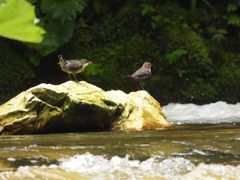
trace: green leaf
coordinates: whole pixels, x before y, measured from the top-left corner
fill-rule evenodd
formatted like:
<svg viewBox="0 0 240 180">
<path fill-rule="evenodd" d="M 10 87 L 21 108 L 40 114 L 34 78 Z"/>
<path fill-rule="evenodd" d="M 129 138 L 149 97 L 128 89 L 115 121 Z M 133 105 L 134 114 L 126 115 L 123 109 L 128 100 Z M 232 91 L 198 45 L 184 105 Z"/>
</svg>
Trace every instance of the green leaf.
<svg viewBox="0 0 240 180">
<path fill-rule="evenodd" d="M 212 37 L 212 41 L 214 41 L 218 43 L 221 43 L 225 38 L 226 37 L 222 34 L 218 33 L 219 34 L 214 34 Z"/>
<path fill-rule="evenodd" d="M 8 0 L 7 3 L 0 3 L 0 36 L 2 36 L 7 38 L 21 41 L 25 42 L 38 43 L 42 41 L 42 35 L 44 34 L 44 30 L 35 24 L 39 21 L 38 20 L 35 15 L 35 13 L 34 6 L 29 3 L 25 0 Z"/>
<path fill-rule="evenodd" d="M 63 25 L 60 21 L 49 21 L 49 22 L 45 27 L 48 33 L 46 34 L 45 35 L 43 40 L 40 44 L 36 44 L 35 47 L 40 53 L 43 56 L 45 56 L 53 52 L 57 49 L 62 45 L 66 43 L 72 37 L 74 26 L 74 22 L 72 21 L 65 21 Z"/>
<path fill-rule="evenodd" d="M 237 15 L 232 15 L 228 17 L 227 18 L 228 24 L 233 25 L 239 27 L 240 27 L 240 17 Z"/>
<path fill-rule="evenodd" d="M 235 12 L 238 8 L 237 4 L 232 3 L 228 3 L 227 7 L 227 11 L 230 12 Z"/>
<path fill-rule="evenodd" d="M 178 49 L 174 51 L 169 54 L 167 54 L 166 58 L 169 64 L 172 64 L 173 63 L 178 59 L 184 56 L 189 52 L 187 51 L 182 49 Z"/>
<path fill-rule="evenodd" d="M 225 35 L 228 33 L 226 29 L 222 29 L 214 27 L 215 26 L 210 26 L 208 29 L 209 34 L 212 36 L 211 39 L 211 40 L 216 42 L 219 43 L 221 43 L 224 39 L 225 41 Z"/>
<path fill-rule="evenodd" d="M 209 26 L 211 27 L 207 28 L 208 32 L 212 34 L 221 34 L 226 35 L 228 33 L 226 29 L 217 28 L 213 26 Z"/>
<path fill-rule="evenodd" d="M 85 1 L 83 0 L 63 0 L 59 1 L 55 0 L 42 0 L 41 3 L 41 9 L 42 13 L 47 14 L 48 18 L 57 19 L 55 20 L 60 19 L 62 23 L 65 21 L 72 20 L 76 18 L 78 12 L 82 12 L 82 11 L 85 6 Z"/>
<path fill-rule="evenodd" d="M 82 11 L 86 5 L 85 0 L 63 0 L 59 1 L 55 0 L 42 0 L 40 6 L 40 10 L 43 15 L 44 13 L 44 15 L 41 20 L 42 20 L 42 26 L 46 29 L 47 33 L 44 37 L 43 41 L 39 44 L 38 44 L 34 47 L 39 51 L 42 56 L 45 56 L 53 52 L 68 41 L 72 36 L 76 19 L 78 13 Z"/>
<path fill-rule="evenodd" d="M 163 17 L 160 15 L 155 15 L 157 16 L 152 16 L 152 20 L 151 25 L 152 23 L 152 28 L 154 29 L 159 26 L 160 26 L 163 21 Z"/>
<path fill-rule="evenodd" d="M 102 75 L 103 73 L 103 69 L 105 68 L 102 68 L 100 64 L 93 64 L 89 65 L 90 66 L 86 69 L 85 74 L 85 75 L 89 77 L 94 76 Z"/>
<path fill-rule="evenodd" d="M 147 4 L 143 4 L 141 5 L 142 9 L 141 15 L 142 13 L 142 15 L 151 14 L 155 12 L 156 11 L 155 7 L 151 6 L 153 5 Z"/>
</svg>

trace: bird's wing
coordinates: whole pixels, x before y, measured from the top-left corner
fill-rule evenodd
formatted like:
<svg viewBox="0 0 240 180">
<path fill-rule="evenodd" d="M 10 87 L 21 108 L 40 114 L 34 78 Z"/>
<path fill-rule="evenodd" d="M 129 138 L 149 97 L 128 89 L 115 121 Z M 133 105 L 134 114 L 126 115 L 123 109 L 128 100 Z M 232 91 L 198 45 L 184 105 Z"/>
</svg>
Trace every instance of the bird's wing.
<svg viewBox="0 0 240 180">
<path fill-rule="evenodd" d="M 69 60 L 65 62 L 67 63 L 66 66 L 68 68 L 69 70 L 69 68 L 73 70 L 79 70 L 79 68 L 80 68 L 84 65 L 80 62 L 82 61 L 76 60 Z"/>
<path fill-rule="evenodd" d="M 143 69 L 139 69 L 131 76 L 134 77 L 138 77 L 139 78 L 151 75 L 151 72 L 148 70 Z"/>
</svg>

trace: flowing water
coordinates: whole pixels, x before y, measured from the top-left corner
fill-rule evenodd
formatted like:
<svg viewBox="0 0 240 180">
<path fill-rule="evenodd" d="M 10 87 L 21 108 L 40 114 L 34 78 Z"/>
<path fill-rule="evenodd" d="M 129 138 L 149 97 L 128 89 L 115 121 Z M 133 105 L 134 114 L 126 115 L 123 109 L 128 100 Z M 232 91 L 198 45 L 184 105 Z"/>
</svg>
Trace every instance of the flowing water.
<svg viewBox="0 0 240 180">
<path fill-rule="evenodd" d="M 162 108 L 168 117 L 175 125 L 171 128 L 166 130 L 135 132 L 107 132 L 85 133 L 73 133 L 57 134 L 35 135 L 0 136 L 0 179 L 51 179 L 91 179 L 95 180 L 108 179 L 172 179 L 176 180 L 181 179 L 240 179 L 240 104 L 231 105 L 224 102 L 218 102 L 202 106 L 198 106 L 193 104 L 170 104 Z"/>
</svg>

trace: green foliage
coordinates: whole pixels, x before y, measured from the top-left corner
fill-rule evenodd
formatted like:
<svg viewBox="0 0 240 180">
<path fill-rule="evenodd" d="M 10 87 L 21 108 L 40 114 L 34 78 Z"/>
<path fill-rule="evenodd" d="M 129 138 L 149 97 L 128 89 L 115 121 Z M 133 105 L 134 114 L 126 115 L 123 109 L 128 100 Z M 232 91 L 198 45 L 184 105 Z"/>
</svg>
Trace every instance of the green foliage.
<svg viewBox="0 0 240 180">
<path fill-rule="evenodd" d="M 141 14 L 144 15 L 148 14 L 152 14 L 157 10 L 154 8 L 155 7 L 149 4 L 141 4 L 142 9 Z"/>
<path fill-rule="evenodd" d="M 173 64 L 177 60 L 182 57 L 186 55 L 188 52 L 188 51 L 182 49 L 178 49 L 174 51 L 168 54 L 167 54 L 166 58 L 169 64 Z"/>
<path fill-rule="evenodd" d="M 217 70 L 219 77 L 223 80 L 220 82 L 224 84 L 228 87 L 231 88 L 235 88 L 235 90 L 239 90 L 240 86 L 239 82 L 240 72 L 240 63 L 239 65 L 240 60 L 240 56 L 238 53 L 237 55 L 233 53 L 227 53 L 223 52 L 222 54 L 221 52 L 221 57 L 222 65 L 218 67 L 218 70 Z M 231 59 L 231 61 L 228 60 Z"/>
<path fill-rule="evenodd" d="M 185 10 L 176 3 L 167 3 L 155 4 L 150 2 L 147 4 L 135 6 L 133 1 L 129 1 L 116 11 L 112 12 L 106 4 L 98 6 L 97 13 L 101 13 L 102 17 L 95 21 L 83 26 L 79 25 L 71 41 L 64 46 L 60 51 L 73 57 L 86 57 L 92 60 L 96 65 L 89 68 L 85 74 L 85 79 L 106 89 L 122 89 L 126 91 L 138 90 L 138 85 L 121 76 L 124 76 L 133 73 L 146 59 L 153 62 L 153 76 L 145 82 L 145 87 L 157 98 L 162 102 L 176 101 L 185 102 L 193 101 L 194 102 L 205 103 L 209 101 L 216 101 L 220 93 L 218 90 L 226 85 L 224 77 L 218 82 L 219 75 L 214 63 L 220 63 L 219 59 L 212 56 L 212 49 L 218 50 L 213 54 L 216 54 L 227 39 L 229 29 L 225 23 L 222 27 L 219 23 L 218 16 L 215 16 L 211 26 L 205 26 L 204 16 L 198 20 L 189 17 L 192 12 Z M 224 17 L 221 16 L 221 22 L 225 22 Z M 195 13 L 202 13 L 202 10 Z"/>
<path fill-rule="evenodd" d="M 225 29 L 217 29 L 216 27 L 212 27 L 212 26 L 208 28 L 208 32 L 209 32 L 211 36 L 211 40 L 216 42 L 219 43 L 223 42 L 225 39 L 226 33 L 227 35 L 227 30 Z"/>
<path fill-rule="evenodd" d="M 169 19 L 160 15 L 155 15 L 151 17 L 153 18 L 152 19 L 151 24 L 153 29 L 156 29 L 158 27 L 164 26 L 162 25 L 170 22 L 170 20 Z"/>
<path fill-rule="evenodd" d="M 240 86 L 239 82 L 240 72 L 240 55 L 238 54 L 226 52 L 221 52 L 221 56 L 219 60 L 222 63 L 218 66 L 217 70 L 217 74 L 218 78 L 216 81 L 216 85 L 218 86 L 218 91 L 217 91 L 220 95 L 221 96 L 226 98 L 226 100 L 233 103 L 235 98 L 239 98 Z"/>
<path fill-rule="evenodd" d="M 81 0 L 75 1 L 31 0 L 37 7 L 38 16 L 41 20 L 41 24 L 47 31 L 44 40 L 37 48 L 45 58 L 39 65 L 40 72 L 38 82 L 60 83 L 68 79 L 57 65 L 57 54 L 62 54 L 67 58 L 86 58 L 94 62 L 84 73 L 79 75 L 85 80 L 106 89 L 120 89 L 126 91 L 135 91 L 139 89 L 138 84 L 123 77 L 132 73 L 147 60 L 153 63 L 152 77 L 144 82 L 147 90 L 163 104 L 171 102 L 184 102 L 207 103 L 211 101 L 224 100 L 231 102 L 237 102 L 240 96 L 239 73 L 240 66 L 239 45 L 240 35 L 238 21 L 238 13 L 239 7 L 236 8 L 233 1 L 222 2 L 198 0 L 186 2 L 182 1 L 129 0 L 119 1 L 108 0 L 104 1 L 95 0 L 91 1 Z M 32 62 L 36 62 L 40 56 L 37 52 L 24 49 L 23 53 L 17 54 L 21 51 L 14 48 L 13 58 L 22 61 L 27 57 L 31 57 Z M 26 78 L 21 71 L 21 79 L 30 81 L 31 73 L 26 73 Z M 5 53 L 3 53 L 0 59 L 4 59 Z M 231 16 L 237 16 L 234 21 Z M 43 78 L 43 73 L 48 75 Z M 22 85 L 17 81 L 17 86 Z M 26 57 L 20 57 L 24 53 Z"/>
<path fill-rule="evenodd" d="M 187 89 L 185 86 L 185 88 L 181 93 L 184 98 L 186 98 L 185 100 L 189 102 L 197 102 L 200 104 L 204 104 L 210 102 L 208 101 L 213 102 L 217 101 L 216 97 L 218 92 L 216 87 L 213 82 L 210 81 L 206 82 L 205 79 L 201 78 L 196 78 L 196 80 L 190 83 L 192 84 L 187 87 Z"/>
<path fill-rule="evenodd" d="M 240 17 L 237 12 L 238 8 L 238 5 L 234 3 L 228 3 L 226 8 L 228 13 L 225 17 L 227 21 L 228 24 L 233 26 L 240 27 Z"/>
<path fill-rule="evenodd" d="M 35 15 L 34 8 L 31 4 L 24 0 L 9 0 L 5 3 L 0 3 L 0 36 L 1 36 L 12 39 L 25 42 L 38 43 L 42 41 L 42 36 L 44 32 L 44 30 L 36 25 L 39 20 L 37 19 Z"/>
<path fill-rule="evenodd" d="M 68 42 L 72 35 L 74 29 L 76 18 L 78 13 L 82 12 L 82 11 L 85 6 L 85 0 L 63 0 L 59 1 L 53 0 L 41 0 L 39 9 L 41 16 L 42 26 L 46 29 L 47 33 L 44 37 L 43 41 L 39 44 L 34 47 L 39 51 L 42 56 L 45 56 L 55 51 L 61 46 L 67 42 Z"/>
<path fill-rule="evenodd" d="M 83 9 L 85 5 L 85 1 L 81 0 L 80 1 L 72 0 L 64 0 L 60 1 L 52 0 L 41 0 L 40 9 L 41 7 L 41 12 L 48 15 L 48 17 L 49 17 L 56 20 L 57 19 L 59 18 L 60 22 L 63 23 L 66 21 L 70 20 L 74 20 L 76 17 L 78 12 L 82 12 Z"/>
<path fill-rule="evenodd" d="M 229 25 L 231 25 L 235 26 L 240 27 L 240 16 L 238 15 L 228 15 L 230 16 L 226 16 L 228 17 L 226 18 Z"/>
<path fill-rule="evenodd" d="M 191 11 L 194 13 L 196 13 L 197 5 L 198 3 L 202 3 L 207 7 L 212 10 L 214 9 L 214 8 L 208 0 L 191 0 Z"/>
<path fill-rule="evenodd" d="M 94 63 L 96 64 L 92 64 L 86 69 L 85 74 L 87 77 L 99 76 L 103 75 L 103 67 L 99 64 L 98 64 Z"/>
<path fill-rule="evenodd" d="M 227 11 L 230 12 L 235 12 L 238 8 L 237 4 L 233 3 L 228 3 L 227 7 Z"/>
</svg>

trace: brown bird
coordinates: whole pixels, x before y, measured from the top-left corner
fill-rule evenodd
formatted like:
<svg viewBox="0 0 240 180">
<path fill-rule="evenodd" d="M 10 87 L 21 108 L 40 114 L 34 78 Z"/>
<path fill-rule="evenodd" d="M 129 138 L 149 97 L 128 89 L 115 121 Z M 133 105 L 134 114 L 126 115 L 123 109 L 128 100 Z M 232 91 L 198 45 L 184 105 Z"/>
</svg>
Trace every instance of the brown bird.
<svg viewBox="0 0 240 180">
<path fill-rule="evenodd" d="M 136 71 L 136 72 L 131 75 L 128 75 L 128 77 L 129 77 L 135 81 L 138 81 L 142 89 L 144 89 L 141 83 L 141 81 L 150 77 L 151 75 L 151 68 L 152 64 L 149 62 L 144 62 L 144 63 L 141 68 Z"/>
<path fill-rule="evenodd" d="M 67 73 L 70 80 L 71 80 L 71 76 L 70 75 L 72 74 L 76 82 L 77 81 L 78 81 L 76 77 L 77 72 L 78 73 L 81 73 L 88 65 L 92 63 L 92 62 L 86 59 L 74 60 L 65 60 L 62 55 L 58 55 L 59 61 L 58 65 L 59 64 L 62 70 L 63 71 Z"/>
</svg>

